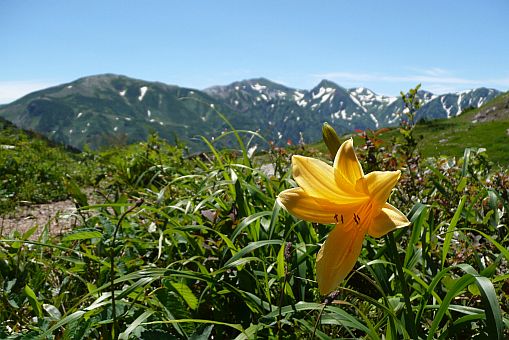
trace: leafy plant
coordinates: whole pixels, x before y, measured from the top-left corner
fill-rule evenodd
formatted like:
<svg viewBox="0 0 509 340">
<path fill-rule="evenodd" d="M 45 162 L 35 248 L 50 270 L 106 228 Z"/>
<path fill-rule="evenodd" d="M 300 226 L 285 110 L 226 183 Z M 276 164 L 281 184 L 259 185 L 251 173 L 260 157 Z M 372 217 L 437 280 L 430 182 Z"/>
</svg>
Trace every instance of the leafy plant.
<svg viewBox="0 0 509 340">
<path fill-rule="evenodd" d="M 44 226 L 40 237 L 33 239 L 35 228 L 22 235 L 16 231 L 0 240 L 0 338 L 102 338 L 106 339 L 153 338 L 321 338 L 417 339 L 476 338 L 501 339 L 508 336 L 508 240 L 509 176 L 506 169 L 492 168 L 484 151 L 476 149 L 465 150 L 463 157 L 423 159 L 413 165 L 413 174 L 406 172 L 390 199 L 412 222 L 412 227 L 396 231 L 382 239 L 366 238 L 356 267 L 334 294 L 322 298 L 317 289 L 315 264 L 318 248 L 332 227 L 302 221 L 285 212 L 275 200 L 279 192 L 295 186 L 290 169 L 291 155 L 296 153 L 327 158 L 307 145 L 283 149 L 269 146 L 268 151 L 255 153 L 254 144 L 268 144 L 255 132 L 231 129 L 214 140 L 202 139 L 210 152 L 189 156 L 183 145 L 169 145 L 154 135 L 147 142 L 97 153 L 89 151 L 66 163 L 66 171 L 45 161 L 21 171 L 27 179 L 45 171 L 47 176 L 69 174 L 78 189 L 62 184 L 62 192 L 78 199 L 82 188 L 93 186 L 103 199 L 93 204 L 88 200 L 80 200 L 77 227 L 62 237 L 53 237 Z M 416 157 L 418 148 L 373 143 L 374 149 L 358 148 L 363 167 L 373 151 L 376 161 L 369 165 L 382 170 L 408 169 L 408 156 Z M 219 149 L 220 140 L 232 137 L 237 144 L 235 148 Z M 365 140 L 376 141 L 378 134 L 367 131 Z M 3 164 L 9 164 L 5 153 L 13 150 L 2 150 Z M 28 160 L 28 148 L 20 158 Z M 34 186 L 43 187 L 45 183 L 33 181 Z"/>
</svg>

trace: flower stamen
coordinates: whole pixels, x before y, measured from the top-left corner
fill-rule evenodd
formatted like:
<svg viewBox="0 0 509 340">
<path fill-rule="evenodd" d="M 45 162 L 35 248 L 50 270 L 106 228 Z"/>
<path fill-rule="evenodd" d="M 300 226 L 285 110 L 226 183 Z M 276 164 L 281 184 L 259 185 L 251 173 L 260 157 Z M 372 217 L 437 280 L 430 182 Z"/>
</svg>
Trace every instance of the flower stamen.
<svg viewBox="0 0 509 340">
<path fill-rule="evenodd" d="M 339 224 L 339 219 L 338 219 L 339 217 L 337 213 L 334 215 L 334 218 L 337 224 L 338 222 Z M 341 217 L 341 223 L 344 224 L 344 218 L 342 214 L 340 215 Z"/>
</svg>

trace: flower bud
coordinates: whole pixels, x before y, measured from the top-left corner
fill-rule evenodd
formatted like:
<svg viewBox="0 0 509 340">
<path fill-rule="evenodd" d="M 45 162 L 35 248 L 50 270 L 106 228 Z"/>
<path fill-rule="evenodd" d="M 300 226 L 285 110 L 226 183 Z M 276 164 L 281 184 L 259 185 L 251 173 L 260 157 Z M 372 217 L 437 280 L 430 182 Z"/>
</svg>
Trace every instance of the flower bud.
<svg viewBox="0 0 509 340">
<path fill-rule="evenodd" d="M 332 159 L 334 159 L 341 144 L 340 140 L 336 132 L 333 127 L 326 122 L 323 125 L 322 129 L 322 133 L 323 139 L 331 155 Z"/>
</svg>

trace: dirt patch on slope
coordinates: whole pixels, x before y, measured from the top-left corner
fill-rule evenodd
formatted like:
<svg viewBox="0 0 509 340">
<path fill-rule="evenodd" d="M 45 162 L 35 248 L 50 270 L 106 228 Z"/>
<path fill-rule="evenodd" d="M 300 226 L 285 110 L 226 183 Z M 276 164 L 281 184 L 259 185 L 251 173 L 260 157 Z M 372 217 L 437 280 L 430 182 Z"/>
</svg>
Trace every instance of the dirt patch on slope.
<svg viewBox="0 0 509 340">
<path fill-rule="evenodd" d="M 509 118 L 509 96 L 507 96 L 507 99 L 485 108 L 479 111 L 473 118 L 472 122 L 487 122 L 495 120 L 501 120 Z"/>
<path fill-rule="evenodd" d="M 76 226 L 80 218 L 75 203 L 70 199 L 62 201 L 54 202 L 43 204 L 35 204 L 17 207 L 15 211 L 5 216 L 0 216 L 0 238 L 9 238 L 12 233 L 17 230 L 21 235 L 35 226 L 38 227 L 30 239 L 35 240 L 39 238 L 45 228 L 47 228 L 50 235 L 55 236 L 62 235 L 71 230 Z M 94 194 L 92 189 L 85 189 L 84 191 L 90 204 L 95 204 L 100 200 L 98 196 Z"/>
<path fill-rule="evenodd" d="M 34 240 L 38 238 L 46 227 L 52 236 L 60 235 L 72 229 L 77 223 L 76 206 L 70 199 L 65 201 L 55 202 L 44 204 L 38 204 L 18 207 L 13 213 L 8 216 L 0 217 L 0 235 L 4 238 L 8 238 L 16 230 L 22 234 L 26 232 L 35 226 L 39 226 L 30 239 Z"/>
</svg>

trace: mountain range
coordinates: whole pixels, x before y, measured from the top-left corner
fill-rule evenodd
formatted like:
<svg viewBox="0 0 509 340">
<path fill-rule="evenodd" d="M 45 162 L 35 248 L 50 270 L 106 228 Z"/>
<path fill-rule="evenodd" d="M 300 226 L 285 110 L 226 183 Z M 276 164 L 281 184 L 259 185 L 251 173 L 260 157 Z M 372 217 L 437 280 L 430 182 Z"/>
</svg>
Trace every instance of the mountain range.
<svg viewBox="0 0 509 340">
<path fill-rule="evenodd" d="M 323 80 L 311 90 L 294 89 L 262 78 L 239 81 L 225 86 L 216 86 L 200 90 L 141 80 L 113 74 L 104 74 L 81 78 L 72 82 L 31 93 L 9 104 L 0 107 L 0 116 L 12 122 L 19 127 L 41 133 L 52 140 L 81 149 L 86 145 L 94 149 L 107 145 L 131 143 L 146 139 L 152 131 L 171 142 L 175 140 L 185 141 L 192 149 L 201 150 L 204 146 L 198 136 L 209 138 L 217 137 L 227 126 L 218 113 L 222 113 L 237 129 L 258 131 L 268 140 L 280 145 L 301 140 L 312 142 L 321 138 L 321 126 L 326 120 L 342 134 L 357 129 L 375 129 L 399 124 L 403 107 L 402 98 L 379 95 L 366 88 L 344 88 L 328 80 Z M 415 117 L 427 120 L 457 116 L 466 109 L 479 107 L 499 94 L 496 89 L 479 88 L 468 91 L 438 95 L 422 90 L 418 93 L 423 104 Z"/>
</svg>

